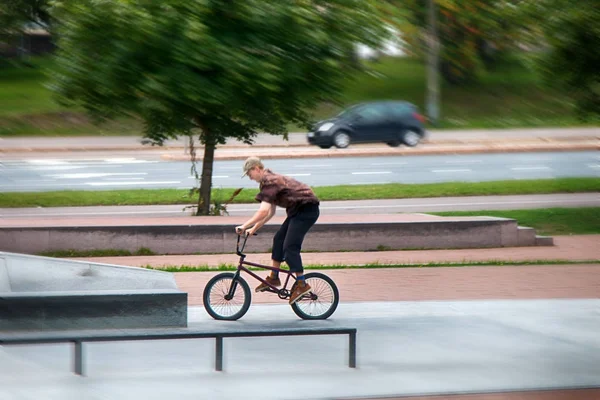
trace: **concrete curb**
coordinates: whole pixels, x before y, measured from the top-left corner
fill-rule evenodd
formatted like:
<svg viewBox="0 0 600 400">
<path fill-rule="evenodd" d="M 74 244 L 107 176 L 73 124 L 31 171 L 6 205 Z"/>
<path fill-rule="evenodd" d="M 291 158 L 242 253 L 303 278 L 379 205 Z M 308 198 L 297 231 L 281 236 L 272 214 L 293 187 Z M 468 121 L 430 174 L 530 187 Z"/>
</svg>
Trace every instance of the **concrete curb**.
<svg viewBox="0 0 600 400">
<path fill-rule="evenodd" d="M 600 148 L 600 136 L 592 135 L 584 135 L 580 136 L 532 137 L 523 139 L 509 138 L 503 140 L 493 139 L 453 139 L 439 138 L 423 140 L 422 145 L 426 147 L 431 146 L 454 146 L 471 148 L 470 152 L 480 152 L 484 149 L 502 146 L 506 148 L 529 146 L 540 146 L 544 149 L 548 148 L 560 150 L 565 146 L 574 146 L 575 150 L 580 149 L 586 150 L 591 149 L 595 150 Z M 28 146 L 0 149 L 0 154 L 44 152 L 79 152 L 102 151 L 137 151 L 164 152 L 185 150 L 187 146 L 176 144 L 171 144 L 164 146 L 151 146 L 140 144 L 134 145 L 70 145 L 57 147 L 51 146 Z M 235 143 L 219 146 L 217 151 L 225 151 L 229 149 L 247 149 L 251 151 L 258 149 L 268 150 L 273 148 L 282 149 L 294 149 L 305 148 L 316 153 L 321 154 L 338 150 L 339 149 L 327 150 L 320 149 L 315 146 L 311 146 L 304 142 L 283 142 L 285 143 L 261 144 L 249 145 L 241 143 Z M 340 151 L 348 152 L 359 149 L 369 148 L 378 149 L 372 151 L 387 153 L 395 153 L 406 151 L 413 153 L 423 150 L 423 146 L 412 149 L 403 147 L 397 148 L 388 148 L 377 145 L 357 145 Z M 202 150 L 204 146 L 198 146 L 197 150 Z M 507 144 L 506 140 L 512 142 Z"/>
<path fill-rule="evenodd" d="M 448 154 L 506 153 L 511 152 L 534 152 L 579 151 L 600 150 L 600 141 L 590 141 L 581 143 L 541 143 L 513 145 L 507 145 L 496 143 L 489 145 L 452 146 L 426 146 L 415 148 L 404 148 L 396 149 L 376 148 L 368 149 L 362 148 L 334 149 L 330 150 L 312 149 L 296 152 L 292 150 L 278 154 L 273 152 L 273 148 L 266 147 L 256 148 L 248 148 L 248 151 L 235 154 L 226 154 L 226 149 L 220 154 L 218 149 L 214 156 L 214 160 L 241 160 L 253 155 L 266 159 L 316 158 L 351 157 L 396 156 Z M 190 156 L 186 154 L 162 154 L 160 159 L 170 161 L 190 161 Z"/>
</svg>

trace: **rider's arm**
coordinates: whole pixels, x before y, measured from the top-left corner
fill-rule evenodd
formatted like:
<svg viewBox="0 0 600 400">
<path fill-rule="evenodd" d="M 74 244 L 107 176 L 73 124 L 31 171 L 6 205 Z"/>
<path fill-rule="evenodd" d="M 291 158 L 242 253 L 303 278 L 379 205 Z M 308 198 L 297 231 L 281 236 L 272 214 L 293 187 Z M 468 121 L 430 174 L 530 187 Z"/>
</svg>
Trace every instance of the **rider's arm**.
<svg viewBox="0 0 600 400">
<path fill-rule="evenodd" d="M 275 214 L 276 210 L 276 206 L 275 204 L 271 204 L 271 206 L 268 215 L 262 220 L 258 222 L 257 223 L 255 226 L 255 230 L 257 230 L 259 229 L 269 221 Z"/>
<path fill-rule="evenodd" d="M 275 213 L 276 207 L 274 204 L 270 206 L 270 209 L 266 217 L 256 223 L 251 229 L 249 233 L 254 234 L 265 224 L 270 220 Z"/>
<path fill-rule="evenodd" d="M 247 221 L 242 225 L 239 228 L 244 231 L 248 229 L 258 223 L 263 222 L 259 227 L 263 225 L 267 221 L 263 221 L 266 219 L 270 219 L 273 215 L 269 216 L 273 210 L 275 206 L 267 202 L 263 201 L 260 204 L 260 208 L 256 212 L 252 218 Z"/>
</svg>

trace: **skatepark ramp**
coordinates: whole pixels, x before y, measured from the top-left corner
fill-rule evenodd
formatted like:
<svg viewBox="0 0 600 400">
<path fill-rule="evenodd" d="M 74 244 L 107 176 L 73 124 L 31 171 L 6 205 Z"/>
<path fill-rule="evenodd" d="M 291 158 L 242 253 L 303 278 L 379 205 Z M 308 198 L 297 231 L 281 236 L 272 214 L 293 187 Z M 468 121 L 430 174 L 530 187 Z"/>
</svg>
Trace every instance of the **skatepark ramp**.
<svg viewBox="0 0 600 400">
<path fill-rule="evenodd" d="M 166 272 L 104 264 L 66 260 L 12 253 L 0 252 L 0 331 L 83 329 L 108 329 L 171 327 L 187 327 L 187 293 L 178 290 L 173 275 Z"/>
</svg>

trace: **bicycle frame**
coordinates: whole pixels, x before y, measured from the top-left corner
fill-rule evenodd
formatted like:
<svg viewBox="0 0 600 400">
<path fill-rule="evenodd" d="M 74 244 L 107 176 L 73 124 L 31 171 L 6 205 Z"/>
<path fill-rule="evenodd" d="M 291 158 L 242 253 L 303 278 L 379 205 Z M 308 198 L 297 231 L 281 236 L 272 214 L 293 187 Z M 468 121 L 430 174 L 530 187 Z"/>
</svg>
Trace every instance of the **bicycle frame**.
<svg viewBox="0 0 600 400">
<path fill-rule="evenodd" d="M 236 253 L 240 258 L 239 263 L 226 299 L 230 300 L 234 296 L 237 285 L 238 278 L 240 277 L 242 271 L 245 272 L 269 287 L 265 290 L 277 294 L 283 299 L 288 297 L 292 294 L 286 289 L 291 278 L 296 282 L 296 278 L 292 272 L 271 266 L 245 261 L 246 256 L 243 252 L 249 236 L 245 236 L 240 250 L 240 242 L 241 236 L 238 234 L 236 248 Z M 255 267 L 263 269 L 285 273 L 287 276 L 282 288 L 280 290 L 253 272 L 245 266 Z"/>
</svg>

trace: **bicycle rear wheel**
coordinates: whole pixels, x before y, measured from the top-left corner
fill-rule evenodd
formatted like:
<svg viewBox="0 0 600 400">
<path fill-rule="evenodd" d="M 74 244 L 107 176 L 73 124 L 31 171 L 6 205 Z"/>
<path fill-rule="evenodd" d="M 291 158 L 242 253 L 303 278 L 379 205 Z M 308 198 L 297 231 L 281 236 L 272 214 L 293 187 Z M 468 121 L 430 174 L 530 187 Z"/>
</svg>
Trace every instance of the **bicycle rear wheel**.
<svg viewBox="0 0 600 400">
<path fill-rule="evenodd" d="M 218 320 L 236 320 L 242 317 L 248 310 L 251 303 L 251 291 L 246 281 L 240 277 L 234 280 L 235 274 L 231 273 L 222 273 L 212 278 L 207 284 L 203 293 L 203 303 L 206 310 L 211 317 Z M 232 298 L 228 298 L 229 291 L 233 284 L 237 285 Z"/>
<path fill-rule="evenodd" d="M 333 280 L 324 274 L 315 272 L 305 274 L 306 283 L 310 285 L 311 289 L 310 293 L 305 295 L 299 300 L 291 306 L 296 315 L 303 319 L 326 319 L 334 313 L 339 303 L 339 292 L 337 287 Z"/>
</svg>

